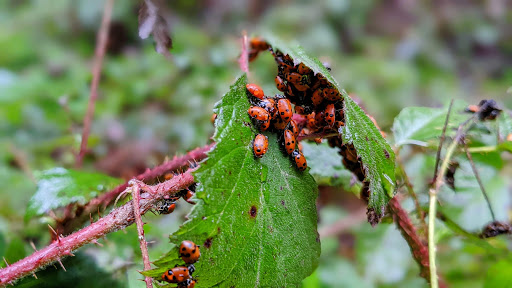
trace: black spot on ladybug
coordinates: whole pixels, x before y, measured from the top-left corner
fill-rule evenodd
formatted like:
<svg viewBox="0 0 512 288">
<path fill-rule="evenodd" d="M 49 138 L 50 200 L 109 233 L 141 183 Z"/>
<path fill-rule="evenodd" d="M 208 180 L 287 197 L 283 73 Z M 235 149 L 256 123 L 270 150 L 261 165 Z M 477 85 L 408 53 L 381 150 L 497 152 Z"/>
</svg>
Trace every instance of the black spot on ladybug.
<svg viewBox="0 0 512 288">
<path fill-rule="evenodd" d="M 384 153 L 386 158 L 389 159 L 390 157 L 390 156 L 389 152 L 385 149 L 384 148 Z"/>
<path fill-rule="evenodd" d="M 212 238 L 207 238 L 204 243 L 203 246 L 208 249 L 211 247 L 212 242 Z"/>
<path fill-rule="evenodd" d="M 254 218 L 255 216 L 256 218 L 257 212 L 257 207 L 253 205 L 250 210 L 249 212 L 250 216 Z"/>
</svg>

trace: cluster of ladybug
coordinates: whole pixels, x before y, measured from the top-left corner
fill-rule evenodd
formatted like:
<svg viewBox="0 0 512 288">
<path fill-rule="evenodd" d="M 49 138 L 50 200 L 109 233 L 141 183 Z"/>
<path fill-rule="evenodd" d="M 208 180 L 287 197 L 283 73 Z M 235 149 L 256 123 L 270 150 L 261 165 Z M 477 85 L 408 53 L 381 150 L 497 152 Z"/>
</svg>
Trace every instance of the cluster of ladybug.
<svg viewBox="0 0 512 288">
<path fill-rule="evenodd" d="M 251 106 L 248 110 L 249 115 L 255 122 L 260 131 L 265 131 L 271 129 L 278 132 L 283 143 L 286 153 L 294 159 L 296 165 L 300 171 L 304 171 L 307 167 L 307 163 L 305 158 L 298 148 L 296 139 L 299 135 L 299 129 L 296 123 L 292 118 L 293 115 L 291 102 L 282 95 L 276 95 L 276 97 L 268 97 L 264 95 L 262 88 L 255 84 L 247 84 L 246 88 L 252 96 L 250 100 L 254 106 Z M 268 137 L 261 134 L 257 134 L 254 139 L 253 144 L 253 150 L 255 157 L 260 158 L 268 151 Z"/>
<path fill-rule="evenodd" d="M 194 263 L 198 261 L 200 257 L 200 251 L 198 245 L 191 241 L 185 240 L 180 244 L 179 251 L 179 255 L 184 262 L 187 266 L 178 266 L 178 265 L 162 274 L 161 279 L 169 283 L 178 283 L 177 288 L 194 288 L 197 281 L 196 279 L 192 278 L 192 274 L 194 273 L 195 269 Z"/>
<path fill-rule="evenodd" d="M 300 171 L 306 170 L 307 163 L 305 158 L 298 147 L 297 140 L 299 136 L 309 136 L 319 133 L 325 134 L 338 131 L 340 127 L 344 126 L 343 100 L 338 90 L 321 74 L 315 75 L 312 70 L 303 63 L 295 65 L 291 57 L 271 48 L 268 43 L 258 38 L 252 38 L 250 42 L 249 61 L 254 60 L 261 51 L 267 50 L 271 52 L 278 66 L 278 71 L 275 81 L 278 90 L 284 93 L 284 95 L 277 95 L 273 98 L 265 96 L 262 89 L 254 84 L 248 84 L 247 88 L 252 96 L 250 100 L 254 106 L 249 108 L 249 114 L 255 121 L 260 131 L 271 129 L 278 131 L 285 150 L 294 160 Z M 253 143 L 255 157 L 261 157 L 267 152 L 268 140 L 265 135 L 257 134 Z M 296 122 L 293 118 L 294 112 L 302 117 L 297 117 L 305 121 Z M 322 138 L 314 138 L 317 143 L 321 142 Z M 294 103 L 294 110 L 291 109 Z"/>
<path fill-rule="evenodd" d="M 295 64 L 292 58 L 277 50 L 275 52 L 270 45 L 260 38 L 252 38 L 250 42 L 249 61 L 253 61 L 261 51 L 268 51 L 273 55 L 278 67 L 275 83 L 278 90 L 284 93 L 284 98 L 295 105 L 295 112 L 298 116 L 289 118 L 304 119 L 306 121 L 297 121 L 301 137 L 313 138 L 318 144 L 323 140 L 319 137 L 315 138 L 315 134 L 327 135 L 331 133 L 339 134 L 340 128 L 344 126 L 343 98 L 339 91 L 320 73 L 315 75 L 312 70 L 303 63 Z M 361 192 L 362 199 L 368 201 L 370 192 L 361 160 L 357 153 L 353 144 L 343 143 L 341 135 L 327 138 L 329 145 L 340 149 L 339 153 L 343 158 L 343 163 L 346 168 L 352 171 L 363 184 Z M 266 144 L 263 139 L 256 143 Z M 255 156 L 259 155 L 258 150 L 255 148 Z M 259 116 L 259 122 L 266 116 Z M 260 126 L 260 130 L 266 127 L 265 124 Z M 329 65 L 323 65 L 330 71 Z M 255 140 L 262 137 L 257 135 Z M 301 153 L 299 157 L 303 157 Z"/>
<path fill-rule="evenodd" d="M 194 183 L 186 189 L 181 190 L 172 197 L 167 199 L 164 199 L 157 205 L 156 210 L 159 214 L 169 214 L 173 212 L 175 210 L 176 206 L 176 202 L 181 198 L 182 198 L 186 201 L 191 204 L 196 204 L 191 199 L 195 194 L 196 187 L 196 183 Z"/>
</svg>

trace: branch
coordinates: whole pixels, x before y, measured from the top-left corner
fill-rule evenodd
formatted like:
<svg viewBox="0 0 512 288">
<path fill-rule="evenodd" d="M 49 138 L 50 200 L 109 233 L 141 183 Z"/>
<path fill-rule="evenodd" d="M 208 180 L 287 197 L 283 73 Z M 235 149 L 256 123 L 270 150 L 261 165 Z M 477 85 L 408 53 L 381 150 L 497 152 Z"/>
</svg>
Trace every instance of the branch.
<svg viewBox="0 0 512 288">
<path fill-rule="evenodd" d="M 249 47 L 248 39 L 246 31 L 242 31 L 241 46 L 241 53 L 238 62 L 240 69 L 247 74 L 249 74 L 249 68 L 248 61 L 249 63 L 248 56 L 248 45 Z"/>
<path fill-rule="evenodd" d="M 98 197 L 93 199 L 84 206 L 79 209 L 75 214 L 69 213 L 63 218 L 57 220 L 57 233 L 66 235 L 74 231 L 75 227 L 80 226 L 89 219 L 91 214 L 98 212 L 99 208 L 106 209 L 106 207 L 113 203 L 120 193 L 124 191 L 128 186 L 128 182 L 114 188 L 114 189 Z M 207 157 L 206 153 L 216 145 L 213 143 L 203 147 L 195 149 L 189 152 L 185 156 L 176 157 L 172 160 L 155 167 L 135 177 L 136 180 L 147 182 L 155 179 L 163 175 L 168 172 L 176 171 L 184 167 L 188 167 L 191 162 L 200 161 Z"/>
<path fill-rule="evenodd" d="M 110 21 L 111 17 L 114 0 L 106 0 L 105 6 L 101 25 L 97 37 L 94 60 L 92 71 L 92 76 L 89 102 L 87 111 L 84 120 L 84 125 L 82 135 L 80 150 L 76 158 L 76 167 L 81 167 L 83 159 L 87 149 L 87 145 L 92 119 L 94 115 L 95 103 L 98 94 L 97 92 L 100 79 L 103 60 L 106 49 L 109 32 Z"/>
<path fill-rule="evenodd" d="M 417 233 L 415 228 L 410 219 L 407 212 L 402 208 L 400 203 L 396 196 L 389 201 L 388 206 L 389 209 L 392 214 L 393 219 L 410 248 L 413 257 L 418 264 L 420 268 L 420 276 L 430 283 L 430 269 L 429 252 L 427 247 L 421 240 Z M 446 284 L 442 281 L 440 281 L 440 287 L 446 287 Z"/>
<path fill-rule="evenodd" d="M 13 264 L 0 270 L 0 285 L 13 284 L 13 282 L 42 268 L 67 256 L 73 256 L 72 252 L 84 245 L 93 242 L 107 234 L 127 227 L 134 223 L 135 219 L 134 207 L 132 203 L 127 203 L 122 206 L 113 210 L 106 216 L 100 219 L 96 222 L 66 237 L 58 238 L 52 244 Z M 140 209 L 139 211 L 141 215 L 152 209 L 157 201 L 175 194 L 181 190 L 193 184 L 194 180 L 190 170 L 182 174 L 176 176 L 169 180 L 153 186 L 148 186 L 151 190 L 144 193 L 140 203 Z"/>
<path fill-rule="evenodd" d="M 144 271 L 151 269 L 148 252 L 147 245 L 144 234 L 143 225 L 144 225 L 141 218 L 140 207 L 140 190 L 139 183 L 135 180 L 129 182 L 132 186 L 132 197 L 133 197 L 132 201 L 134 212 L 135 220 L 137 228 L 138 235 L 141 252 L 144 265 Z M 152 278 L 145 275 L 145 280 L 147 288 L 152 288 Z M 141 183 L 142 185 L 146 185 L 142 182 Z"/>
</svg>

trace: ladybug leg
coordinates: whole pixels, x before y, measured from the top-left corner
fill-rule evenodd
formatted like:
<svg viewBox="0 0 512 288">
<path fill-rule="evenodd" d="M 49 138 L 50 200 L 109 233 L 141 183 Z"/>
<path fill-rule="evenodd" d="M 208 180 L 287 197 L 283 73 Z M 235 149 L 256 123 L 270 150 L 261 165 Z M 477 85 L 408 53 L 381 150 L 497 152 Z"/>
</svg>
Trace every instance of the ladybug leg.
<svg viewBox="0 0 512 288">
<path fill-rule="evenodd" d="M 195 266 L 192 264 L 188 266 L 189 274 L 192 275 L 195 271 Z"/>
</svg>

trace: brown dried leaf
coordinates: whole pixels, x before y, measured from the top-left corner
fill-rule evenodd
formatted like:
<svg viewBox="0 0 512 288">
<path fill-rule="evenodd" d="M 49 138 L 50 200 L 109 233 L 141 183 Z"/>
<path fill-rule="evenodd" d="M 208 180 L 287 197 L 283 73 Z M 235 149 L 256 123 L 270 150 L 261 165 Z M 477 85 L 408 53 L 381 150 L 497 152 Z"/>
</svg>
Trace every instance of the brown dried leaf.
<svg viewBox="0 0 512 288">
<path fill-rule="evenodd" d="M 163 16 L 164 6 L 160 0 L 145 0 L 140 5 L 138 17 L 139 25 L 139 37 L 142 39 L 146 39 L 151 34 L 152 34 L 156 44 L 155 48 L 157 52 L 166 56 L 170 55 L 168 50 L 172 48 L 172 41 L 168 28 L 167 22 Z"/>
</svg>

